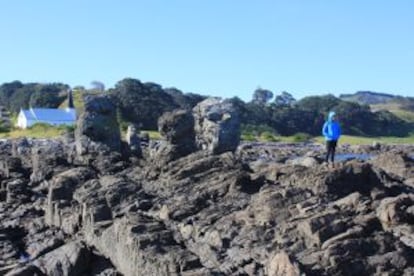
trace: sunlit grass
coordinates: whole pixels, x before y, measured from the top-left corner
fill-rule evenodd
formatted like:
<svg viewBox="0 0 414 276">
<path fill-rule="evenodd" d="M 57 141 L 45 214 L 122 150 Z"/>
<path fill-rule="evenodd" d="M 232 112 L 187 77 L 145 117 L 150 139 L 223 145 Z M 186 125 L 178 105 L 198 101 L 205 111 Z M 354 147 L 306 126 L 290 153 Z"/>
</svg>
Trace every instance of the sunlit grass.
<svg viewBox="0 0 414 276">
<path fill-rule="evenodd" d="M 92 91 L 88 90 L 88 91 L 77 90 L 73 90 L 73 102 L 76 110 L 79 115 L 84 109 L 84 96 L 87 95 L 96 95 L 103 94 L 100 92 Z M 59 106 L 58 108 L 65 108 L 68 106 L 68 102 L 67 97 Z"/>
<path fill-rule="evenodd" d="M 52 138 L 57 137 L 61 135 L 66 131 L 72 127 L 65 126 L 61 126 L 57 127 L 46 124 L 40 123 L 36 124 L 29 128 L 25 129 L 14 128 L 7 132 L 4 132 L 0 133 L 0 138 L 19 138 L 23 137 L 32 138 Z"/>
<path fill-rule="evenodd" d="M 57 127 L 46 124 L 37 124 L 29 128 L 25 129 L 14 128 L 10 131 L 0 133 L 0 138 L 18 138 L 22 137 L 41 138 L 53 138 L 61 135 L 68 130 L 68 126 L 61 126 Z M 340 144 L 362 145 L 366 144 L 370 145 L 374 142 L 378 142 L 386 144 L 414 144 L 414 133 L 406 137 L 364 137 L 358 136 L 342 135 L 340 139 Z M 241 137 L 242 141 L 276 142 L 292 143 L 303 141 L 301 135 L 283 136 L 266 133 L 265 135 L 253 136 L 249 134 L 243 133 Z M 147 133 L 151 140 L 161 140 L 163 139 L 158 131 L 148 130 L 141 130 L 141 133 Z M 318 143 L 323 143 L 325 142 L 323 137 L 313 137 L 315 138 L 304 137 L 308 140 Z M 121 136 L 125 137 L 125 132 L 123 132 Z"/>
<path fill-rule="evenodd" d="M 405 137 L 364 137 L 358 136 L 342 135 L 339 142 L 342 144 L 359 145 L 365 145 L 363 144 L 369 145 L 373 143 L 373 142 L 377 142 L 387 144 L 413 144 L 414 142 L 414 135 L 409 136 Z M 313 139 L 314 141 L 320 143 L 324 143 L 325 141 L 323 137 L 317 137 Z"/>
<path fill-rule="evenodd" d="M 395 115 L 404 120 L 408 122 L 410 122 L 414 123 L 414 112 L 407 111 L 403 110 L 394 110 L 396 111 L 392 111 Z"/>
<path fill-rule="evenodd" d="M 149 136 L 151 140 L 161 140 L 163 139 L 158 131 L 144 130 L 140 132 L 143 133 L 148 133 Z"/>
<path fill-rule="evenodd" d="M 391 112 L 398 117 L 408 122 L 413 122 L 414 124 L 414 112 L 402 109 L 400 105 L 395 103 L 390 103 L 386 104 L 379 104 L 371 105 L 371 110 L 375 111 L 380 110 L 387 110 Z"/>
<path fill-rule="evenodd" d="M 311 136 L 310 136 L 306 134 L 300 133 L 290 136 L 282 136 L 268 132 L 264 132 L 259 135 L 254 135 L 250 132 L 243 132 L 241 136 L 241 140 L 244 141 L 268 142 L 282 142 L 286 143 L 303 142 L 312 140 Z"/>
<path fill-rule="evenodd" d="M 302 142 L 309 141 L 319 143 L 325 143 L 324 138 L 320 136 L 318 137 L 311 137 L 305 134 L 300 133 L 290 136 L 282 136 L 268 132 L 264 132 L 259 135 L 255 135 L 250 132 L 242 132 L 241 139 L 243 141 L 271 142 L 285 142 L 289 143 Z M 406 137 L 366 137 L 360 136 L 342 135 L 340 139 L 340 144 L 362 145 L 366 144 L 370 145 L 375 142 L 379 142 L 385 144 L 414 144 L 414 131 L 412 134 Z"/>
</svg>

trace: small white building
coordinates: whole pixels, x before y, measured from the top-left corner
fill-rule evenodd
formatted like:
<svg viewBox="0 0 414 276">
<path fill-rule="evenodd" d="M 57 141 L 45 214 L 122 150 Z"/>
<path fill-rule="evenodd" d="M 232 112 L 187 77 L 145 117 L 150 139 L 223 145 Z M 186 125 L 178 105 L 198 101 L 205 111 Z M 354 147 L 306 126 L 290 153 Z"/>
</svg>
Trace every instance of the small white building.
<svg viewBox="0 0 414 276">
<path fill-rule="evenodd" d="M 72 92 L 70 90 L 68 93 L 68 107 L 64 109 L 46 108 L 30 108 L 26 110 L 21 109 L 18 115 L 17 122 L 16 126 L 24 129 L 33 125 L 37 123 L 44 123 L 56 126 L 63 125 L 74 125 L 76 122 L 76 111 L 74 107 L 73 102 Z"/>
<path fill-rule="evenodd" d="M 17 121 L 17 127 L 24 129 L 33 125 L 37 123 L 44 123 L 56 126 L 63 125 L 74 125 L 76 122 L 76 110 L 72 108 L 61 109 L 41 108 L 31 108 L 27 110 L 21 109 L 18 116 Z"/>
</svg>

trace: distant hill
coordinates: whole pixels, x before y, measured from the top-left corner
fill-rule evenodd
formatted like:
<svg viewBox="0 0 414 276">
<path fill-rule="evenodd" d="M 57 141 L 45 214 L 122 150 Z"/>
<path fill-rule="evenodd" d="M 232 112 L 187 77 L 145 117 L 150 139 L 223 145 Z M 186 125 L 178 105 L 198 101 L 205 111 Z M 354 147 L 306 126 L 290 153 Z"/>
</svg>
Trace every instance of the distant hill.
<svg viewBox="0 0 414 276">
<path fill-rule="evenodd" d="M 342 94 L 338 97 L 342 100 L 347 101 L 356 102 L 360 104 L 372 105 L 373 104 L 382 104 L 387 103 L 394 100 L 401 96 L 396 96 L 391 94 L 383 93 L 368 91 L 359 91 L 353 94 Z"/>
<path fill-rule="evenodd" d="M 340 99 L 345 101 L 368 105 L 370 106 L 371 111 L 375 112 L 382 111 L 389 111 L 393 113 L 393 114 L 407 122 L 414 123 L 414 97 L 406 97 L 384 93 L 375 92 L 369 91 L 359 91 L 353 94 L 343 94 L 339 96 Z"/>
</svg>

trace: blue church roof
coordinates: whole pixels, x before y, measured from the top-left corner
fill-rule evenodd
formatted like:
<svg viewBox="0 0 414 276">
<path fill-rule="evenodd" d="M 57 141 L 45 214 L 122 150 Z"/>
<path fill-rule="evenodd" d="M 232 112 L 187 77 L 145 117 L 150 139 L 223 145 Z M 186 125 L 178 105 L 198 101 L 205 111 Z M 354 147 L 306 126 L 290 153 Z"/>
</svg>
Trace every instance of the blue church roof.
<svg viewBox="0 0 414 276">
<path fill-rule="evenodd" d="M 71 121 L 75 121 L 76 119 L 76 113 L 74 109 L 62 109 L 42 108 L 31 108 L 27 110 L 22 110 L 23 113 L 27 120 L 44 121 L 55 121 L 53 122 L 60 121 L 64 122 Z"/>
</svg>

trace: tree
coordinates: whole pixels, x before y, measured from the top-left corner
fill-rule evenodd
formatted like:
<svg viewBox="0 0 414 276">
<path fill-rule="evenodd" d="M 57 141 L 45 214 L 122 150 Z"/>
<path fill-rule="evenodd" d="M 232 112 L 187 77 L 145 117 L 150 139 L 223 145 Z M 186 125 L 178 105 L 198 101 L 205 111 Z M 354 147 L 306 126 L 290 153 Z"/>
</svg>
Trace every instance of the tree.
<svg viewBox="0 0 414 276">
<path fill-rule="evenodd" d="M 29 104 L 31 96 L 34 91 L 37 84 L 33 83 L 29 83 L 18 89 L 11 95 L 10 99 L 10 103 L 9 107 L 11 112 L 18 113 L 21 108 L 25 109 L 29 108 Z"/>
<path fill-rule="evenodd" d="M 158 119 L 164 112 L 173 110 L 179 107 L 175 102 L 172 96 L 168 94 L 158 85 L 151 83 L 142 84 L 138 79 L 126 78 L 117 83 L 111 93 L 116 101 L 123 119 L 127 121 L 142 125 L 144 129 L 156 130 L 158 128 L 157 123 Z"/>
<path fill-rule="evenodd" d="M 276 105 L 277 106 L 290 106 L 296 102 L 296 99 L 289 93 L 285 91 L 282 91 L 281 94 L 276 96 L 274 102 Z"/>
<path fill-rule="evenodd" d="M 273 92 L 272 92 L 269 90 L 263 89 L 259 87 L 254 91 L 253 96 L 252 102 L 260 105 L 264 105 L 270 101 L 273 97 Z"/>
<path fill-rule="evenodd" d="M 329 112 L 332 108 L 339 104 L 341 101 L 340 99 L 332 95 L 327 95 L 325 96 L 312 96 L 306 97 L 302 99 L 296 103 L 297 107 L 301 109 L 308 110 L 316 111 L 320 112 L 325 113 Z"/>
<path fill-rule="evenodd" d="M 67 95 L 67 90 L 70 86 L 58 83 L 53 84 L 38 84 L 34 87 L 34 91 L 30 94 L 29 106 L 33 107 L 52 108 L 56 108 L 63 102 Z"/>
<path fill-rule="evenodd" d="M 180 108 L 185 109 L 191 109 L 197 104 L 206 98 L 207 97 L 196 94 L 192 93 L 187 93 L 185 94 L 181 91 L 175 88 L 168 88 L 164 89 L 164 92 L 168 94 L 173 98 L 175 103 L 179 105 Z"/>
<path fill-rule="evenodd" d="M 104 83 L 96 80 L 95 80 L 91 82 L 92 90 L 94 90 L 98 92 L 103 93 L 105 91 L 105 87 Z"/>
<path fill-rule="evenodd" d="M 16 91 L 24 86 L 20 81 L 12 81 L 14 82 L 6 83 L 2 84 L 0 87 L 0 105 L 2 105 L 9 109 L 10 109 L 10 99 L 11 97 Z"/>
</svg>

